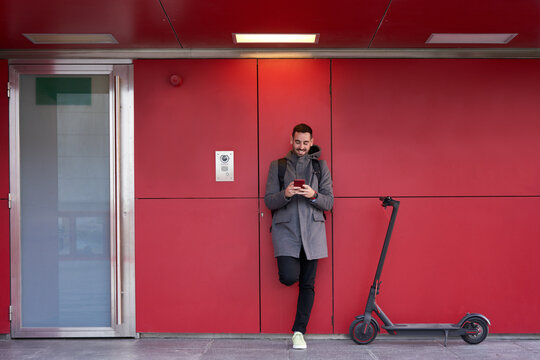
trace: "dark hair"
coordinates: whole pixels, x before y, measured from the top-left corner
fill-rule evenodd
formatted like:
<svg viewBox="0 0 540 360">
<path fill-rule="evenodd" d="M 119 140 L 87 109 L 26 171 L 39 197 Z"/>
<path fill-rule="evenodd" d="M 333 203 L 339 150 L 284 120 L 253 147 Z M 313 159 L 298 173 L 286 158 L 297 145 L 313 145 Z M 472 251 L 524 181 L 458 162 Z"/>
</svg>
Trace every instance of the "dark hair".
<svg viewBox="0 0 540 360">
<path fill-rule="evenodd" d="M 313 136 L 311 127 L 306 124 L 302 123 L 297 125 L 293 128 L 292 135 L 294 137 L 295 132 L 305 133 L 309 133 L 312 138 Z"/>
</svg>

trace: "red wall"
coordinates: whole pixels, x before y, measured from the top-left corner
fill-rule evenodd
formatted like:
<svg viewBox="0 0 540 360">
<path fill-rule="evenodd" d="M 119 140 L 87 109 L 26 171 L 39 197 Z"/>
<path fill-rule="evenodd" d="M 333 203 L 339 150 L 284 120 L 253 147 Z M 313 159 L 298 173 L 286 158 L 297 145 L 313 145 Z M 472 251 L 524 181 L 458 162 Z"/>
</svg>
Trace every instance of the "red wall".
<svg viewBox="0 0 540 360">
<path fill-rule="evenodd" d="M 400 198 L 402 202 L 382 279 L 381 305 L 394 322 L 457 322 L 465 312 L 480 312 L 491 318 L 493 332 L 508 333 L 539 332 L 540 290 L 534 285 L 540 272 L 540 262 L 534 260 L 540 248 L 537 242 L 539 227 L 535 210 L 540 203 L 540 148 L 538 115 L 540 111 L 540 61 L 532 60 L 334 60 L 333 65 L 333 146 L 335 192 L 338 198 L 334 207 L 335 329 L 337 333 L 346 332 L 354 315 L 361 312 L 374 274 L 388 219 L 375 197 L 388 194 Z"/>
<path fill-rule="evenodd" d="M 498 333 L 539 333 L 539 308 L 540 290 L 536 285 L 540 267 L 537 260 L 540 223 L 536 220 L 540 198 L 515 198 L 484 197 L 456 198 L 402 198 L 382 277 L 381 291 L 377 301 L 393 322 L 456 322 L 467 312 L 478 312 L 486 315 L 493 322 L 490 331 Z M 336 333 L 346 333 L 354 316 L 362 313 L 375 272 L 391 210 L 384 211 L 378 200 L 370 198 L 356 199 L 336 199 L 334 216 L 335 304 Z M 508 316 L 509 307 L 513 316 Z"/>
<path fill-rule="evenodd" d="M 257 197 L 257 83 L 256 60 L 162 60 L 158 61 L 137 61 L 134 68 L 135 80 L 135 119 L 136 167 L 135 182 L 137 198 L 196 198 Z M 235 150 L 235 181 L 215 183 L 215 151 Z M 173 73 L 181 76 L 184 82 L 179 88 L 170 85 L 169 78 Z"/>
<path fill-rule="evenodd" d="M 136 263 L 137 295 L 137 332 L 222 332 L 226 333 L 237 332 L 254 333 L 259 331 L 259 285 L 257 199 L 162 199 L 137 201 L 137 259 Z"/>
<path fill-rule="evenodd" d="M 10 333 L 9 308 L 11 303 L 10 296 L 10 260 L 9 223 L 9 216 L 8 201 L 1 198 L 0 203 L 0 280 L 0 289 L 2 289 L 0 296 L 0 309 L 4 310 L 0 314 L 0 334 L 6 334 Z"/>
<path fill-rule="evenodd" d="M 170 61 L 137 61 L 134 68 L 135 78 L 135 128 L 136 244 L 137 332 L 259 332 L 259 267 L 257 151 L 257 60 L 174 60 Z M 235 182 L 215 182 L 215 151 L 234 150 Z M 181 87 L 170 86 L 169 77 L 173 74 L 180 75 L 185 80 Z"/>
<path fill-rule="evenodd" d="M 333 172 L 336 198 L 333 215 L 327 219 L 330 258 L 320 261 L 316 286 L 317 296 L 308 333 L 346 333 L 353 318 L 363 310 L 389 217 L 376 198 L 382 195 L 393 195 L 402 201 L 385 268 L 379 303 L 395 322 L 456 322 L 467 312 L 480 312 L 492 319 L 492 332 L 504 333 L 540 332 L 540 291 L 534 286 L 540 267 L 533 254 L 538 253 L 536 210 L 540 197 L 539 135 L 540 61 L 531 60 L 376 60 L 143 60 L 135 62 L 136 243 L 137 332 L 194 332 L 283 333 L 291 330 L 297 287 L 287 288 L 279 283 L 268 230 L 271 218 L 262 200 L 270 161 L 283 156 L 289 148 L 291 126 L 303 121 L 314 125 L 314 136 Z M 235 182 L 215 183 L 214 154 L 216 150 L 235 150 Z M 167 82 L 171 73 L 183 76 L 184 84 L 176 89 Z"/>
<path fill-rule="evenodd" d="M 8 310 L 10 303 L 10 261 L 9 250 L 10 246 L 9 233 L 9 211 L 7 207 L 7 199 L 9 191 L 9 100 L 3 93 L 0 97 L 0 290 L 0 334 L 6 334 L 10 332 L 10 324 L 8 314 Z M 8 64 L 7 60 L 0 60 L 0 84 L 7 84 L 8 80 Z"/>
<path fill-rule="evenodd" d="M 335 191 L 337 196 L 371 196 L 383 193 L 405 196 L 520 196 L 540 194 L 540 167 L 531 165 L 538 161 L 538 131 L 540 62 L 535 60 L 333 60 L 333 130 Z M 358 170 L 350 167 L 350 156 L 360 161 Z"/>
</svg>

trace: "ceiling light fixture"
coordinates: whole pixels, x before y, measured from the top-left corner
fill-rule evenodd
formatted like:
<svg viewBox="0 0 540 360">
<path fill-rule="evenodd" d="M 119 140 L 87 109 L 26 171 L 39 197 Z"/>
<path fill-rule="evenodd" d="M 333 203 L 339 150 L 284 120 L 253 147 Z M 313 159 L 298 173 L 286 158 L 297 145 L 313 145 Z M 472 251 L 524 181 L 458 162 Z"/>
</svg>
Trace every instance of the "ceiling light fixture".
<svg viewBox="0 0 540 360">
<path fill-rule="evenodd" d="M 34 44 L 119 44 L 112 34 L 27 34 L 23 33 L 23 35 Z"/>
<path fill-rule="evenodd" d="M 465 33 L 461 34 L 441 33 L 434 33 L 427 39 L 426 44 L 508 44 L 512 39 L 518 35 L 517 33 L 496 33 L 488 34 L 490 33 L 480 34 L 471 34 Z"/>
<path fill-rule="evenodd" d="M 317 44 L 319 39 L 319 34 L 245 34 L 233 33 L 233 39 L 234 43 L 296 43 L 313 44 Z"/>
</svg>

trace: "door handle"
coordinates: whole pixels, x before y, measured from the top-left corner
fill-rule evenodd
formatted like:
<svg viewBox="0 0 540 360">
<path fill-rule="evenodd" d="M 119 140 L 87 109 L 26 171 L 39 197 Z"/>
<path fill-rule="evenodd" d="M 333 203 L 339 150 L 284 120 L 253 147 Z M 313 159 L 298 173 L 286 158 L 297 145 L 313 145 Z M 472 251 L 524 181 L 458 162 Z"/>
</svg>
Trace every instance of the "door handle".
<svg viewBox="0 0 540 360">
<path fill-rule="evenodd" d="M 120 92 L 120 76 L 114 76 L 114 90 L 115 122 L 114 126 L 115 136 L 115 147 L 114 149 L 115 163 L 115 231 L 116 275 L 116 322 L 118 325 L 122 324 L 122 254 L 121 209 L 121 192 L 120 143 Z"/>
</svg>

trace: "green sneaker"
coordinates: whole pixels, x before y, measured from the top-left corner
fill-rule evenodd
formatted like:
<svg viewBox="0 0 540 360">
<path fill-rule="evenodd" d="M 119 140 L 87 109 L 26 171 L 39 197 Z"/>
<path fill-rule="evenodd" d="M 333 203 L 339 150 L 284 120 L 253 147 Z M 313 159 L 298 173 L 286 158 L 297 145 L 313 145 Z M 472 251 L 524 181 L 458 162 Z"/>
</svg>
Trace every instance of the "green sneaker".
<svg viewBox="0 0 540 360">
<path fill-rule="evenodd" d="M 294 333 L 292 337 L 293 349 L 307 349 L 307 345 L 301 332 L 294 332 Z"/>
</svg>

